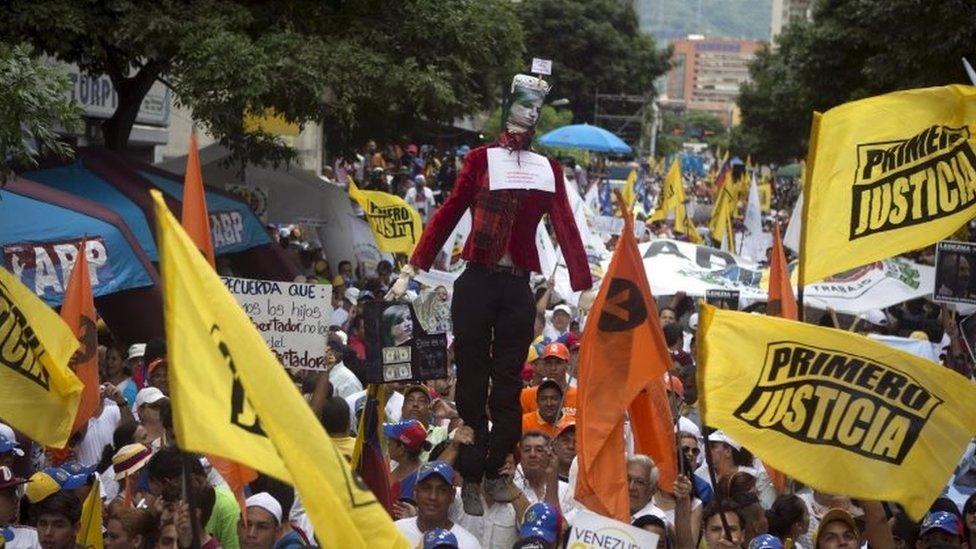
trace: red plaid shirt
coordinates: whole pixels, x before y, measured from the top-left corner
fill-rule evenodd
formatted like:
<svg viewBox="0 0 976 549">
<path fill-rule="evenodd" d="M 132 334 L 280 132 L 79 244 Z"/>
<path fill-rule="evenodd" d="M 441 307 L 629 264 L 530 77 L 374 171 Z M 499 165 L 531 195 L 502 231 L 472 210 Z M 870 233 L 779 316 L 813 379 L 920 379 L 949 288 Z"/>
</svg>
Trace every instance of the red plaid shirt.
<svg viewBox="0 0 976 549">
<path fill-rule="evenodd" d="M 572 289 L 578 291 L 592 287 L 592 279 L 586 255 L 566 194 L 561 166 L 553 160 L 549 160 L 555 176 L 555 193 L 532 190 L 489 191 L 487 160 L 487 148 L 500 146 L 495 143 L 474 149 L 466 155 L 464 166 L 457 178 L 453 192 L 431 219 L 413 253 L 410 262 L 415 267 L 427 270 L 466 210 L 470 208 L 472 213 L 472 228 L 462 253 L 463 260 L 486 265 L 495 265 L 507 252 L 516 267 L 536 272 L 541 272 L 535 237 L 538 224 L 543 214 L 548 213 L 569 271 Z"/>
</svg>

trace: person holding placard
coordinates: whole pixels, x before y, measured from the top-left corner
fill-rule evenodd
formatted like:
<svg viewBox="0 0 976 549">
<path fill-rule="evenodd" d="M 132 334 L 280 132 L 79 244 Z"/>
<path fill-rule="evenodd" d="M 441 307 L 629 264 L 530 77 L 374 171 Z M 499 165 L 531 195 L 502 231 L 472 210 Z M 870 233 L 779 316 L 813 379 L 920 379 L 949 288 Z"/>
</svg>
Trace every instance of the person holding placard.
<svg viewBox="0 0 976 549">
<path fill-rule="evenodd" d="M 521 435 L 520 374 L 526 351 L 533 338 L 535 303 L 529 282 L 531 272 L 542 273 L 535 238 L 539 220 L 548 213 L 570 274 L 571 286 L 577 291 L 588 289 L 593 283 L 586 256 L 565 189 L 563 172 L 559 163 L 529 150 L 538 116 L 550 86 L 539 77 L 515 75 L 506 107 L 505 129 L 496 142 L 468 152 L 452 193 L 432 218 L 388 297 L 401 297 L 416 269 L 428 269 L 466 210 L 471 210 L 472 228 L 461 256 L 468 265 L 454 285 L 452 312 L 457 367 L 457 400 L 460 417 L 475 430 L 475 444 L 461 447 L 457 467 L 464 479 L 462 498 L 467 514 L 482 515 L 480 486 L 497 501 L 508 502 L 511 498 L 505 480 L 498 475 L 506 457 Z M 490 411 L 494 430 L 489 434 L 486 403 Z"/>
</svg>

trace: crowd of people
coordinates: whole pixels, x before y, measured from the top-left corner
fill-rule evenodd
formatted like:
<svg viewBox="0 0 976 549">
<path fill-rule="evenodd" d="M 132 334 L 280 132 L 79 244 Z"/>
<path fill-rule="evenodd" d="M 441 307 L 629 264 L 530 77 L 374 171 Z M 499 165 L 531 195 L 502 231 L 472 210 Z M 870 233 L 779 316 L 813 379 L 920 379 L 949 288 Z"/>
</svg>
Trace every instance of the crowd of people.
<svg viewBox="0 0 976 549">
<path fill-rule="evenodd" d="M 5 426 L 0 427 L 0 547 L 57 549 L 76 547 L 84 503 L 94 489 L 103 507 L 103 542 L 108 549 L 189 547 L 196 537 L 203 547 L 262 549 L 318 546 L 316 533 L 293 487 L 262 474 L 248 485 L 241 501 L 206 458 L 181 452 L 174 434 L 165 342 L 160 339 L 123 347 L 104 327 L 99 334 L 101 402 L 91 420 L 72 436 L 66 449 L 43 448 Z M 574 517 L 584 509 L 574 496 L 577 469 L 576 428 L 579 356 L 587 310 L 563 302 L 553 290 L 553 279 L 535 280 L 536 317 L 534 339 L 527 352 L 522 375 L 520 438 L 497 473 L 504 483 L 483 487 L 477 501 L 462 500 L 456 464 L 461 447 L 474 443 L 475 433 L 458 417 L 453 349 L 448 348 L 448 375 L 441 379 L 387 385 L 383 405 L 392 519 L 413 547 L 561 548 Z M 662 549 L 747 547 L 751 549 L 885 547 L 964 547 L 976 533 L 976 494 L 962 502 L 940 497 L 920 523 L 912 520 L 898 506 L 825 493 L 793 482 L 778 490 L 764 464 L 730 436 L 700 425 L 695 337 L 698 321 L 698 301 L 680 293 L 659 298 L 659 318 L 672 360 L 667 383 L 676 414 L 675 451 L 681 455 L 683 474 L 670 486 L 661 486 L 657 464 L 648 456 L 634 453 L 632 436 L 626 428 L 628 493 L 632 526 L 654 532 Z M 369 300 L 382 300 L 396 279 L 402 259 L 380 262 L 373 273 L 344 259 L 331 265 L 325 251 L 304 249 L 300 259 L 309 280 L 332 284 L 334 311 L 324 353 L 326 371 L 293 371 L 292 377 L 339 451 L 351 460 L 367 395 L 363 309 Z M 399 194 L 427 220 L 450 193 L 468 147 L 461 146 L 439 155 L 431 146 L 379 147 L 371 141 L 354 161 L 340 162 L 326 174 L 330 182 Z M 828 311 L 819 323 L 860 332 L 907 336 L 929 343 L 945 365 L 971 378 L 973 362 L 950 311 L 920 298 L 853 321 Z M 786 222 L 796 196 L 795 183 L 783 182 L 773 196 L 773 219 Z M 702 178 L 689 177 L 685 183 L 694 201 L 706 206 L 711 200 Z M 566 174 L 590 173 L 575 184 L 599 184 L 600 167 L 567 166 Z M 643 238 L 680 237 L 666 221 L 650 224 Z M 652 194 L 660 192 L 663 175 L 647 169 Z M 287 247 L 302 237 L 292 231 L 280 240 Z M 915 257 L 928 262 L 925 250 Z"/>
</svg>

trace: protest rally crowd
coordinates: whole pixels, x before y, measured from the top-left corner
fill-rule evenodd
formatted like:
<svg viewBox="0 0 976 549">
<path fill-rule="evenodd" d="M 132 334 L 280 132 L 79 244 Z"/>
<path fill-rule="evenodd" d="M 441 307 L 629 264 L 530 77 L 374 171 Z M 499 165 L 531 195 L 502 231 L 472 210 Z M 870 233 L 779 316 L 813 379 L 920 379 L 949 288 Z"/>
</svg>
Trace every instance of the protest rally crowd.
<svg viewBox="0 0 976 549">
<path fill-rule="evenodd" d="M 317 340 L 321 368 L 284 368 L 219 277 L 236 274 L 215 264 L 201 177 L 188 162 L 181 223 L 153 190 L 166 333 L 147 341 L 124 341 L 94 311 L 87 261 L 75 261 L 59 313 L 22 284 L 7 264 L 0 275 L 0 548 L 275 548 L 308 547 L 537 548 L 576 547 L 741 548 L 966 547 L 976 533 L 976 398 L 972 330 L 963 318 L 976 311 L 967 243 L 976 241 L 976 144 L 969 135 L 938 135 L 924 127 L 974 127 L 976 87 L 928 88 L 947 108 L 881 124 L 866 135 L 847 135 L 886 109 L 912 110 L 914 98 L 893 94 L 845 105 L 820 117 L 803 177 L 791 179 L 718 150 L 695 155 L 700 171 L 684 167 L 690 153 L 625 162 L 565 157 L 562 161 L 533 152 L 534 127 L 549 86 L 538 76 L 517 75 L 512 83 L 503 131 L 495 143 L 438 150 L 429 145 L 371 142 L 326 170 L 323 184 L 341 187 L 374 232 L 382 258 L 367 264 L 306 243 L 301 227 L 272 228 L 277 244 L 303 274 L 294 282 L 331 288 L 331 309 Z M 803 287 L 855 284 L 872 265 L 889 279 L 914 284 L 911 297 L 873 296 L 872 306 L 845 307 Z M 680 256 L 710 272 L 700 286 L 659 285 L 668 274 L 653 254 Z M 860 143 L 890 143 L 899 135 L 932 145 L 867 153 L 867 167 L 849 149 Z M 835 175 L 862 172 L 870 190 L 854 192 Z M 444 354 L 431 371 L 417 368 L 432 346 Z M 626 166 L 628 179 L 615 183 L 606 176 L 612 166 Z M 885 174 L 910 164 L 922 174 Z"/>
</svg>

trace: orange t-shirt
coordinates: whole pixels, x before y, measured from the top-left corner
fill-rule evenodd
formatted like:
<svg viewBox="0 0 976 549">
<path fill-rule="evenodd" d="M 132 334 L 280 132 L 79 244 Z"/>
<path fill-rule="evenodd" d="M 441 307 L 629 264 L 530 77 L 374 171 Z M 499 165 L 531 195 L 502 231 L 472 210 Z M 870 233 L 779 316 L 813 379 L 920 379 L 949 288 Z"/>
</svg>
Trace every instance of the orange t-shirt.
<svg viewBox="0 0 976 549">
<path fill-rule="evenodd" d="M 521 390 L 520 398 L 523 414 L 531 412 L 535 413 L 537 409 L 537 396 L 538 386 L 526 388 Z M 563 403 L 563 414 L 566 416 L 575 416 L 577 404 L 577 391 L 576 387 L 569 386 L 566 392 Z"/>
<path fill-rule="evenodd" d="M 564 414 L 560 420 L 555 424 L 548 423 L 543 420 L 537 411 L 534 411 L 523 414 L 522 420 L 522 434 L 531 431 L 539 431 L 547 435 L 551 438 L 555 438 L 561 428 L 567 423 L 574 422 L 575 418 Z"/>
</svg>

